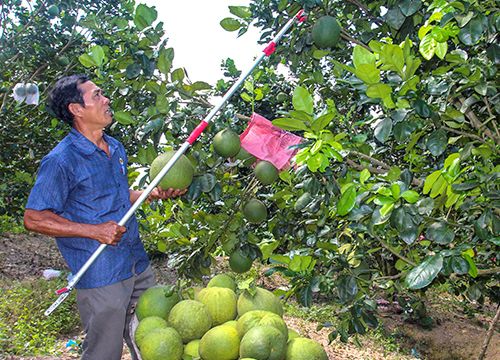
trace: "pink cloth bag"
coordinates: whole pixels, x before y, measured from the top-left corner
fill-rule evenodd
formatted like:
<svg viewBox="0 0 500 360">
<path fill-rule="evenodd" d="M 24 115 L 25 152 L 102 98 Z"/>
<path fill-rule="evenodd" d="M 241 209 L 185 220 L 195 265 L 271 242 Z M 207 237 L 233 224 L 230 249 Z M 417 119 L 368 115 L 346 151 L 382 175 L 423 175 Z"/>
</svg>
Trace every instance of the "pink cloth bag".
<svg viewBox="0 0 500 360">
<path fill-rule="evenodd" d="M 290 146 L 296 145 L 302 142 L 302 138 L 289 132 L 274 126 L 271 121 L 258 114 L 254 113 L 246 129 L 240 136 L 241 146 L 248 152 L 259 159 L 269 161 L 280 171 L 290 166 L 290 159 L 297 153 L 297 148 L 290 148 Z"/>
</svg>

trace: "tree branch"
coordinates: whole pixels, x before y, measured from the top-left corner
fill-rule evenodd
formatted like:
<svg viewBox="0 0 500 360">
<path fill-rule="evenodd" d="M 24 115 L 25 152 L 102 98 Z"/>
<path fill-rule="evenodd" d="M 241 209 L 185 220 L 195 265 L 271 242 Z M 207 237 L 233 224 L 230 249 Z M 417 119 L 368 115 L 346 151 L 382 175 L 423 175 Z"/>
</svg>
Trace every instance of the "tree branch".
<svg viewBox="0 0 500 360">
<path fill-rule="evenodd" d="M 367 49 L 367 50 L 372 51 L 370 47 L 367 45 L 352 37 L 343 29 L 341 31 L 341 36 L 344 40 L 352 42 L 357 44 Z"/>
<path fill-rule="evenodd" d="M 483 360 L 485 357 L 487 350 L 488 346 L 495 331 L 495 328 L 498 321 L 500 317 L 500 303 L 498 306 L 497 304 L 497 309 L 496 314 L 487 332 L 486 337 L 483 343 L 482 347 L 481 352 L 478 357 L 478 360 Z"/>
<path fill-rule="evenodd" d="M 468 137 L 476 140 L 482 143 L 486 143 L 486 141 L 480 137 L 476 135 L 465 132 L 444 126 L 442 128 L 450 132 Z"/>
<path fill-rule="evenodd" d="M 500 142 L 492 132 L 488 129 L 481 130 L 482 126 L 482 124 L 470 107 L 468 107 L 465 112 L 465 116 L 469 119 L 471 124 L 476 130 L 481 131 L 488 137 L 494 140 L 494 142 L 498 144 Z M 458 99 L 457 105 L 460 105 L 461 108 L 465 102 L 464 96 L 460 96 Z"/>
<path fill-rule="evenodd" d="M 417 264 L 412 261 L 394 250 L 391 246 L 386 243 L 381 239 L 377 237 L 375 237 L 380 243 L 383 247 L 389 251 L 394 255 L 403 261 L 414 267 L 418 266 L 417 265 Z"/>
<path fill-rule="evenodd" d="M 500 267 L 494 267 L 496 268 L 486 269 L 479 269 L 478 272 L 477 276 L 482 276 L 495 275 L 500 274 Z"/>
<path fill-rule="evenodd" d="M 364 159 L 369 161 L 371 164 L 376 165 L 384 169 L 377 168 L 370 166 L 364 166 L 353 161 L 349 159 L 346 159 L 346 163 L 350 166 L 359 171 L 367 169 L 373 174 L 386 174 L 390 170 L 391 166 L 381 161 L 369 156 L 359 152 L 355 151 L 350 151 L 350 154 L 358 156 Z M 423 184 L 423 180 L 416 178 L 412 178 L 412 185 L 420 188 Z"/>
<path fill-rule="evenodd" d="M 356 0 L 347 0 L 347 2 L 348 2 L 355 5 L 361 9 L 369 18 L 373 20 L 377 23 L 379 24 L 383 24 L 384 22 L 383 20 L 373 15 L 370 11 L 365 5 L 360 2 Z"/>
</svg>

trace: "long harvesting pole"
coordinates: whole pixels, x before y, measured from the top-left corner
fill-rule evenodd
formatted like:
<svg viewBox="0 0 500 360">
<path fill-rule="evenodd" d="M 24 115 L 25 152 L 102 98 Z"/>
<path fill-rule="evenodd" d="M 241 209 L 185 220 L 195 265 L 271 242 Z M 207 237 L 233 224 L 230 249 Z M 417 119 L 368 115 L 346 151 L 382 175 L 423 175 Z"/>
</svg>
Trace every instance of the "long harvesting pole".
<svg viewBox="0 0 500 360">
<path fill-rule="evenodd" d="M 151 192 L 168 172 L 172 168 L 175 163 L 197 139 L 216 115 L 224 106 L 245 80 L 265 57 L 273 54 L 276 48 L 277 43 L 290 28 L 296 20 L 299 23 L 305 21 L 306 17 L 303 10 L 300 10 L 294 17 L 290 19 L 271 41 L 265 47 L 262 52 L 250 67 L 232 86 L 223 97 L 218 105 L 213 108 L 209 113 L 192 132 L 186 140 L 133 204 L 131 207 L 118 223 L 119 225 L 124 226 L 138 208 L 146 199 Z M 76 274 L 69 281 L 67 286 L 56 291 L 58 298 L 44 313 L 47 316 L 51 314 L 66 298 L 88 269 L 107 246 L 107 244 L 101 244 Z"/>
</svg>

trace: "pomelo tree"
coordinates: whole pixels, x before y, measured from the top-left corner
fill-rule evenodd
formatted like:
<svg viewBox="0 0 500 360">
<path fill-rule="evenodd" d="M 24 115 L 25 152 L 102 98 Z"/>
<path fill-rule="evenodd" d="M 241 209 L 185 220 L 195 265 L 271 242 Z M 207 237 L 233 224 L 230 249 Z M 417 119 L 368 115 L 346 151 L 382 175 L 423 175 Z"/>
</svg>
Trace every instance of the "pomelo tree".
<svg viewBox="0 0 500 360">
<path fill-rule="evenodd" d="M 170 264 L 189 277 L 209 274 L 215 253 L 236 254 L 248 263 L 258 259 L 270 266 L 269 273 L 280 272 L 291 281 L 285 297 L 295 296 L 303 305 L 310 305 L 317 294 L 342 306 L 330 337 L 343 339 L 377 325 L 376 300 L 380 293 L 399 301 L 408 314 L 423 323 L 430 324 L 421 300 L 432 285 L 441 284 L 467 302 L 499 301 L 499 151 L 497 70 L 500 60 L 497 33 L 500 23 L 494 1 L 380 1 L 253 0 L 249 7 L 229 6 L 232 16 L 221 20 L 221 26 L 242 36 L 253 21 L 261 28 L 263 45 L 301 7 L 309 14 L 304 24 L 293 28 L 275 53 L 246 80 L 243 88 L 188 155 L 196 170 L 186 199 L 143 208 L 140 213 L 148 218 L 141 223 L 148 245 L 168 254 Z M 42 106 L 33 107 L 9 97 L 17 83 L 37 83 L 42 99 L 48 86 L 62 73 L 88 72 L 111 96 L 117 122 L 109 131 L 123 141 L 137 166 L 146 169 L 161 149 L 160 138 L 177 148 L 211 107 L 202 91 L 210 88 L 208 84 L 190 81 L 183 69 L 170 69 L 174 51 L 162 41 L 163 31 L 154 9 L 130 1 L 103 3 L 97 8 L 88 1 L 75 1 L 70 7 L 49 11 L 47 2 L 34 2 L 29 9 L 14 1 L 1 8 L 4 15 L 10 10 L 15 16 L 2 16 L 1 56 L 6 65 L 2 70 L 2 143 L 6 144 L 0 163 L 1 172 L 7 175 L 0 188 L 3 213 L 19 214 L 39 160 L 64 133 Z M 209 138 L 225 128 L 241 133 L 252 110 L 273 121 L 275 125 L 304 137 L 291 169 L 281 172 L 277 180 L 265 186 L 256 179 L 253 169 L 240 160 L 218 156 Z M 337 45 L 317 40 L 312 34 L 316 24 L 325 16 L 334 17 L 341 29 Z M 222 61 L 226 77 L 215 84 L 211 94 L 222 95 L 240 74 L 232 59 Z M 244 218 L 243 206 L 253 198 L 264 203 L 268 220 L 254 224 Z M 141 186 L 148 178 L 135 172 Z M 279 65 L 287 71 L 286 76 L 274 69 Z"/>
<path fill-rule="evenodd" d="M 279 181 L 265 187 L 256 182 L 252 171 L 241 163 L 219 157 L 203 141 L 196 145 L 192 154 L 197 160 L 198 174 L 188 194 L 189 204 L 169 206 L 167 210 L 177 221 L 155 229 L 160 248 L 169 252 L 171 261 L 188 274 L 206 274 L 218 245 L 228 253 L 236 250 L 271 264 L 270 273 L 278 271 L 288 277 L 291 285 L 285 296 L 295 296 L 304 305 L 310 305 L 317 293 L 341 304 L 339 323 L 330 336 L 346 340 L 350 334 L 365 333 L 368 327 L 376 326 L 376 297 L 382 293 L 399 302 L 408 315 L 426 325 L 433 324 L 421 303 L 427 289 L 440 283 L 467 302 L 499 301 L 498 274 L 498 252 L 500 227 L 498 161 L 499 144 L 497 86 L 498 46 L 495 41 L 499 24 L 494 2 L 456 1 L 374 1 L 366 5 L 357 1 L 268 1 L 253 1 L 249 7 L 230 6 L 233 17 L 223 19 L 220 24 L 227 30 L 243 33 L 254 20 L 262 30 L 262 42 L 266 43 L 281 26 L 303 6 L 308 12 L 308 21 L 293 29 L 276 53 L 247 80 L 241 93 L 221 115 L 219 123 L 242 131 L 247 124 L 241 120 L 254 111 L 274 121 L 275 125 L 305 138 L 295 158 L 296 167 L 281 173 Z M 313 38 L 314 25 L 324 16 L 333 16 L 342 28 L 339 42 L 331 48 L 318 47 Z M 251 224 L 242 217 L 241 205 L 255 196 L 266 204 L 269 219 L 264 224 Z M 232 61 L 225 61 L 228 78 L 217 82 L 216 91 L 223 93 L 239 74 Z M 289 76 L 279 75 L 274 69 L 279 64 L 287 69 Z"/>
</svg>

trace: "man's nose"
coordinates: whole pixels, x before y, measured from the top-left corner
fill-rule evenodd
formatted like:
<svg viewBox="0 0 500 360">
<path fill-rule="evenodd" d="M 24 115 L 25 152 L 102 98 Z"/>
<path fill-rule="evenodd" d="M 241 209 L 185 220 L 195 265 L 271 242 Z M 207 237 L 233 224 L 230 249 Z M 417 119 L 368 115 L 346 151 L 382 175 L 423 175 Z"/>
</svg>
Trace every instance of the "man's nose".
<svg viewBox="0 0 500 360">
<path fill-rule="evenodd" d="M 107 106 L 110 102 L 110 99 L 104 96 L 104 101 Z"/>
</svg>

